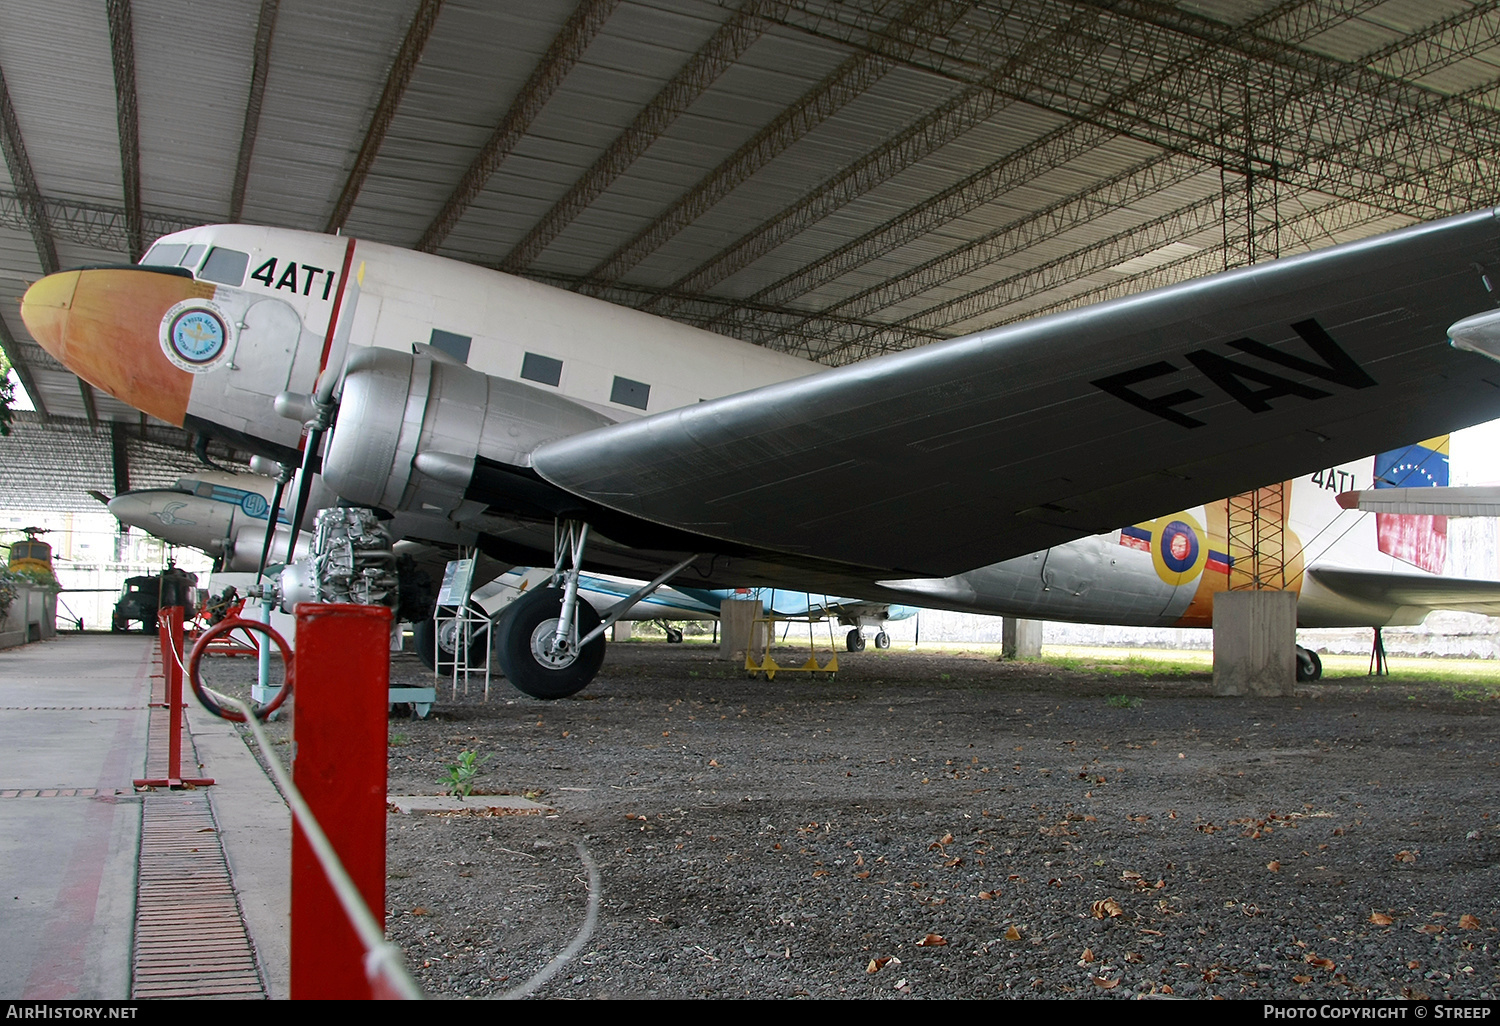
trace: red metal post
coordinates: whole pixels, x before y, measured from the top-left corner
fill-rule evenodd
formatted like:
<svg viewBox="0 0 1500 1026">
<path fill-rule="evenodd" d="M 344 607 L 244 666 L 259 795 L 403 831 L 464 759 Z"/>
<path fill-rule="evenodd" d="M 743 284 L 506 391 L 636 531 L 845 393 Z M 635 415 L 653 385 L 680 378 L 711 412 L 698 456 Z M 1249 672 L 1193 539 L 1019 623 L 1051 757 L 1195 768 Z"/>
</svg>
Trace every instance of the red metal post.
<svg viewBox="0 0 1500 1026">
<path fill-rule="evenodd" d="M 159 609 L 159 632 L 164 682 L 165 703 L 168 711 L 168 764 L 166 777 L 137 779 L 133 783 L 138 787 L 146 786 L 180 788 L 186 785 L 205 786 L 215 783 L 212 778 L 184 778 L 181 769 L 183 718 L 183 675 L 184 609 L 180 605 Z"/>
<path fill-rule="evenodd" d="M 378 922 L 384 922 L 387 738 L 387 700 L 391 611 L 377 606 L 302 603 L 297 606 L 297 679 L 293 720 L 293 780 Z M 292 999 L 347 999 L 375 997 L 363 967 L 363 949 L 301 829 L 293 822 L 290 993 Z"/>
</svg>

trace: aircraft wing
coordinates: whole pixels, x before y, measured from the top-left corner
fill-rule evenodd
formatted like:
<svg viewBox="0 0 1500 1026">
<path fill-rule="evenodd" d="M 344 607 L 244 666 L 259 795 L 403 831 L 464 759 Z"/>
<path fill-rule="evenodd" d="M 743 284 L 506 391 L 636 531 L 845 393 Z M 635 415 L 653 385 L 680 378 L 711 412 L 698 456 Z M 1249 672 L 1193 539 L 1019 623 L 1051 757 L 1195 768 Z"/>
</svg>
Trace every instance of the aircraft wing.
<svg viewBox="0 0 1500 1026">
<path fill-rule="evenodd" d="M 888 577 L 944 576 L 1205 502 L 1500 416 L 1500 366 L 1448 344 L 1448 326 L 1496 309 L 1484 268 L 1500 265 L 1500 230 L 1495 211 L 1483 211 L 893 355 L 549 442 L 532 453 L 533 468 L 548 482 L 585 499 L 639 518 L 761 550 L 873 569 Z"/>
<path fill-rule="evenodd" d="M 1500 517 L 1500 486 L 1465 486 L 1461 487 L 1380 488 L 1343 492 L 1336 497 L 1341 507 L 1369 512 L 1408 515 L 1426 515 L 1460 517 Z"/>
<path fill-rule="evenodd" d="M 1494 616 L 1500 615 L 1500 581 L 1477 580 L 1359 570 L 1315 567 L 1307 571 L 1319 584 L 1351 600 L 1373 606 L 1400 607 L 1433 610 L 1443 609 Z"/>
</svg>

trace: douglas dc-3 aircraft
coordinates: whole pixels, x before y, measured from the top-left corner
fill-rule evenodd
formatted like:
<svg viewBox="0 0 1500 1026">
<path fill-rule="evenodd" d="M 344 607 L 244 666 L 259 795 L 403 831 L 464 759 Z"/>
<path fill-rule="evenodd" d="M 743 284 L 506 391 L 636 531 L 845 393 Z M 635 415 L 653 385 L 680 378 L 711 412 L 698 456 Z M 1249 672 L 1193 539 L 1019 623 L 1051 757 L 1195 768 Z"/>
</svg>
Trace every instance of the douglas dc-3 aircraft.
<svg viewBox="0 0 1500 1026">
<path fill-rule="evenodd" d="M 1163 560 L 1153 596 L 1131 593 L 1123 613 L 1068 618 L 1141 623 L 1181 620 L 1177 575 L 1208 559 L 1212 544 L 1156 518 L 1500 416 L 1500 317 L 1490 283 L 1500 259 L 1498 211 L 1486 210 L 832 370 L 692 328 L 465 264 L 348 238 L 248 226 L 208 226 L 162 238 L 140 265 L 51 274 L 28 289 L 21 312 L 33 336 L 76 374 L 146 413 L 320 474 L 341 499 L 389 513 L 398 535 L 442 544 L 474 540 L 504 563 L 555 566 L 557 586 L 530 591 L 496 624 L 496 653 L 508 677 L 527 693 L 556 698 L 585 686 L 603 662 L 602 630 L 575 588 L 583 566 L 659 582 L 679 573 L 700 586 L 765 586 L 1002 613 L 1018 595 L 997 563 L 1046 559 L 1033 589 L 1062 591 L 1061 571 L 1043 551 L 1081 538 L 1084 552 L 1121 523 L 1159 525 L 1108 553 Z"/>
</svg>

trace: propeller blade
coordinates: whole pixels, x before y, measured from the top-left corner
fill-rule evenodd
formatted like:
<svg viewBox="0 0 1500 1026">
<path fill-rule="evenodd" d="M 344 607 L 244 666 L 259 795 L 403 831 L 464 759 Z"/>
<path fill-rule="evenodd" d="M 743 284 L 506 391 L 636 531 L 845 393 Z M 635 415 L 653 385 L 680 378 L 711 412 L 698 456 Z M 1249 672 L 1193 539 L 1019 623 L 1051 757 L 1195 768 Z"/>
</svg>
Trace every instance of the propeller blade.
<svg viewBox="0 0 1500 1026">
<path fill-rule="evenodd" d="M 261 578 L 265 573 L 270 550 L 274 536 L 274 531 L 280 514 L 281 504 L 288 479 L 287 475 L 283 473 L 278 477 L 273 499 L 268 517 L 267 529 L 259 562 L 259 568 L 257 572 L 257 580 Z"/>
<path fill-rule="evenodd" d="M 298 487 L 293 516 L 290 525 L 291 538 L 285 563 L 289 564 L 295 562 L 295 549 L 298 533 L 307 505 L 312 486 L 313 474 L 312 466 L 316 452 L 322 441 L 327 428 L 315 426 L 309 431 L 298 481 Z"/>
</svg>

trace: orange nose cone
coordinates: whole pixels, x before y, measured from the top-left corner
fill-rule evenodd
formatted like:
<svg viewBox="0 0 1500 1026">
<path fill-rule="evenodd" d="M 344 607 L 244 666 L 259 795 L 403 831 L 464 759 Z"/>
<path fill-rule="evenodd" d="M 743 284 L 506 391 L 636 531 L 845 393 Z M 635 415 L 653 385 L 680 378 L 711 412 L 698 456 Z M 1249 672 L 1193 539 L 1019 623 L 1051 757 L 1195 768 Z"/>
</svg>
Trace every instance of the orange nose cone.
<svg viewBox="0 0 1500 1026">
<path fill-rule="evenodd" d="M 177 426 L 185 419 L 193 375 L 172 364 L 161 350 L 159 339 L 160 325 L 169 308 L 187 298 L 211 298 L 216 287 L 187 278 L 144 269 L 126 268 L 61 272 L 32 284 L 22 300 L 22 319 L 38 343 L 78 377 L 135 408 Z"/>
</svg>

